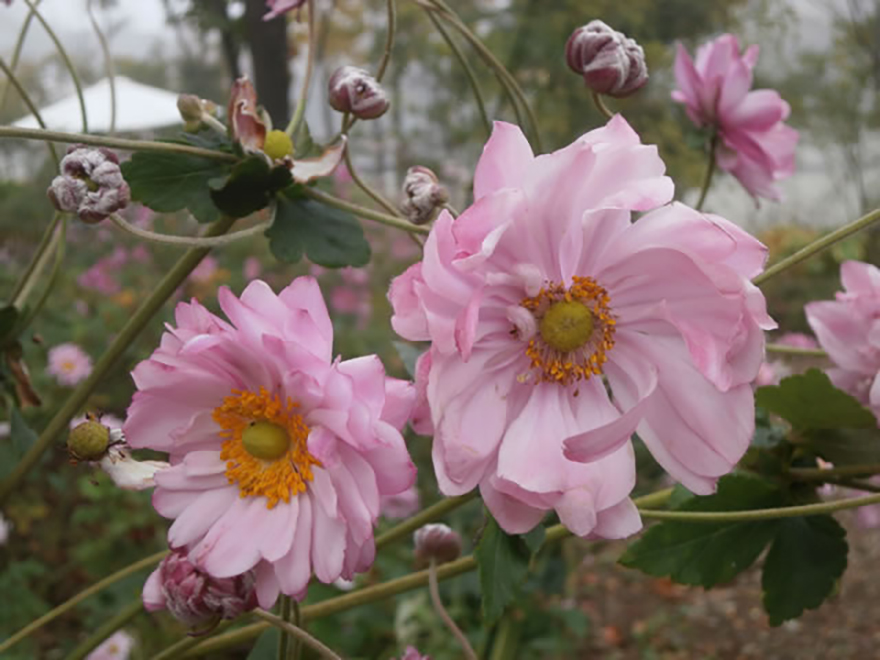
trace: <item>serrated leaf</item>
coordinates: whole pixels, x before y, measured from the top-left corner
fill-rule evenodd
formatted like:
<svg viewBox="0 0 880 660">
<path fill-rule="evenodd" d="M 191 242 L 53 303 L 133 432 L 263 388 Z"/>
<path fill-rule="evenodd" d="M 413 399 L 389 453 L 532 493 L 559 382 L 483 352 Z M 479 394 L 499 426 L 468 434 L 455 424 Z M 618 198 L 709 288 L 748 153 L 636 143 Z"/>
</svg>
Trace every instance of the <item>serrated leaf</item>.
<svg viewBox="0 0 880 660">
<path fill-rule="evenodd" d="M 406 370 L 411 379 L 415 379 L 416 363 L 419 357 L 426 349 L 417 347 L 409 343 L 395 340 L 392 343 Z"/>
<path fill-rule="evenodd" d="M 708 588 L 730 580 L 754 562 L 774 536 L 776 521 L 759 521 L 714 524 L 677 521 L 667 521 L 651 527 L 641 538 L 629 546 L 619 561 L 624 565 L 658 577 L 669 577 L 675 582 Z M 701 497 L 695 496 L 683 501 L 677 511 L 723 511 L 757 509 L 783 505 L 783 494 L 771 484 L 756 478 L 742 475 L 731 475 L 720 479 L 716 494 Z"/>
<path fill-rule="evenodd" d="M 810 369 L 807 373 L 788 377 L 782 380 L 779 386 L 763 387 L 756 391 L 756 404 L 785 419 L 795 428 L 801 431 L 823 430 L 842 428 L 876 428 L 877 423 L 872 413 L 850 395 L 834 387 L 827 375 L 818 369 Z"/>
<path fill-rule="evenodd" d="M 232 217 L 244 217 L 266 207 L 275 193 L 289 185 L 292 180 L 290 171 L 285 165 L 272 167 L 264 157 L 253 155 L 236 164 L 227 177 L 209 181 L 211 199 L 219 210 Z"/>
<path fill-rule="evenodd" d="M 367 265 L 370 258 L 370 247 L 363 235 L 362 227 L 354 216 L 311 199 L 279 194 L 275 221 L 270 229 L 266 231 L 270 249 L 278 260 L 294 264 L 301 259 L 304 253 L 313 263 L 332 268 Z"/>
<path fill-rule="evenodd" d="M 836 583 L 846 570 L 848 549 L 845 529 L 829 515 L 785 519 L 778 521 L 776 536 L 766 558 L 762 575 L 763 601 L 771 626 L 777 626 L 785 621 L 800 616 L 804 610 L 817 608 L 832 592 Z"/>
<path fill-rule="evenodd" d="M 482 595 L 482 613 L 486 625 L 493 625 L 504 611 L 506 607 L 515 597 L 517 588 L 525 579 L 531 554 L 528 546 L 521 536 L 507 535 L 490 515 L 474 554 L 478 564 L 479 577 Z"/>
<path fill-rule="evenodd" d="M 880 462 L 880 434 L 875 430 L 839 429 L 826 431 L 808 439 L 807 443 L 810 448 L 824 459 L 837 465 L 871 464 Z"/>
</svg>

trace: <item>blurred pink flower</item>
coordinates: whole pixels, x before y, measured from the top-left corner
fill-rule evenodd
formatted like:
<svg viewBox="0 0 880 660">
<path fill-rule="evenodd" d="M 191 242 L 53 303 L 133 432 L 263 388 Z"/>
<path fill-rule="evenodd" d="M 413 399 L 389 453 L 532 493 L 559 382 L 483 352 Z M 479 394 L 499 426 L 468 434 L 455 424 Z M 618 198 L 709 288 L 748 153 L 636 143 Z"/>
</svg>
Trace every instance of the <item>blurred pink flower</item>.
<svg viewBox="0 0 880 660">
<path fill-rule="evenodd" d="M 79 275 L 77 279 L 77 284 L 84 288 L 91 289 L 105 295 L 112 295 L 121 291 L 121 286 L 117 279 L 111 273 L 106 258 L 96 262 L 88 269 Z"/>
<path fill-rule="evenodd" d="M 768 252 L 761 243 L 722 217 L 702 214 L 680 204 L 668 205 L 674 189 L 654 146 L 645 146 L 621 116 L 556 152 L 535 157 L 519 128 L 498 121 L 476 169 L 473 204 L 456 221 L 445 211 L 437 218 L 426 243 L 423 259 L 393 281 L 389 295 L 394 311 L 392 326 L 405 339 L 432 342 L 425 390 L 434 428 L 433 459 L 440 488 L 445 495 L 463 494 L 478 485 L 490 511 L 506 531 L 519 534 L 533 528 L 548 510 L 555 510 L 563 523 L 578 536 L 624 537 L 640 528 L 639 514 L 628 497 L 636 479 L 630 437 L 636 429 L 659 463 L 694 493 L 712 493 L 717 478 L 731 471 L 748 446 L 754 428 L 754 403 L 751 386 L 763 358 L 765 330 L 776 326 L 766 313 L 764 296 L 749 280 L 762 270 Z M 631 211 L 650 211 L 636 222 L 631 223 Z"/>
<path fill-rule="evenodd" d="M 169 326 L 158 349 L 133 371 L 136 391 L 123 430 L 130 445 L 170 452 L 171 467 L 157 474 L 153 503 L 159 513 L 175 520 L 168 533 L 170 546 L 188 550 L 188 558 L 197 568 L 219 578 L 231 577 L 255 568 L 260 606 L 271 607 L 280 592 L 301 599 L 313 573 L 325 584 L 367 569 L 374 559 L 373 525 L 379 514 L 380 496 L 397 494 L 412 486 L 416 473 L 399 430 L 407 422 L 415 395 L 411 384 L 386 377 L 381 361 L 375 355 L 334 362 L 332 352 L 333 327 L 316 280 L 301 276 L 277 295 L 261 280 L 252 281 L 238 299 L 225 287 L 219 290 L 219 304 L 231 322 L 216 317 L 195 301 L 176 306 L 176 327 Z"/>
<path fill-rule="evenodd" d="M 89 306 L 87 302 L 81 299 L 76 299 L 74 302 L 74 308 L 79 315 L 83 316 L 87 316 L 89 313 Z"/>
<path fill-rule="evenodd" d="M 404 654 L 400 658 L 399 660 L 431 660 L 431 656 L 423 655 L 413 646 L 408 646 L 405 650 Z"/>
<path fill-rule="evenodd" d="M 305 4 L 306 0 L 266 0 L 266 6 L 269 11 L 263 16 L 263 20 L 266 21 L 273 19 L 287 12 L 300 8 Z"/>
<path fill-rule="evenodd" d="M 249 257 L 245 259 L 243 266 L 243 276 L 248 281 L 258 278 L 262 272 L 262 265 L 259 259 L 255 257 Z"/>
<path fill-rule="evenodd" d="M 142 264 L 149 263 L 152 258 L 150 251 L 145 245 L 140 244 L 131 249 L 130 256 L 131 260 Z"/>
<path fill-rule="evenodd" d="M 340 269 L 339 273 L 342 279 L 345 283 L 353 286 L 366 285 L 369 281 L 369 271 L 365 268 L 359 268 L 348 267 Z"/>
<path fill-rule="evenodd" d="M 309 274 L 313 277 L 318 278 L 322 276 L 327 273 L 327 269 L 319 265 L 315 264 L 309 264 Z"/>
<path fill-rule="evenodd" d="M 381 515 L 388 519 L 401 519 L 409 517 L 419 510 L 420 506 L 420 501 L 418 488 L 414 485 L 402 492 L 394 495 L 383 496 L 380 501 L 380 505 Z"/>
<path fill-rule="evenodd" d="M 62 385 L 71 387 L 88 377 L 92 370 L 92 360 L 78 345 L 71 343 L 64 343 L 49 349 L 47 372 L 54 377 Z"/>
<path fill-rule="evenodd" d="M 202 260 L 196 268 L 192 270 L 189 277 L 192 281 L 200 283 L 206 283 L 211 281 L 219 268 L 217 259 L 210 255 L 208 255 L 202 259 Z"/>
<path fill-rule="evenodd" d="M 395 236 L 391 243 L 391 256 L 396 259 L 404 261 L 411 260 L 419 255 L 419 249 L 409 236 Z"/>
<path fill-rule="evenodd" d="M 775 90 L 764 89 L 751 91 L 753 70 L 758 58 L 759 47 L 754 44 L 741 54 L 737 37 L 725 34 L 699 48 L 695 63 L 683 46 L 678 43 L 675 64 L 675 76 L 679 88 L 671 94 L 675 101 L 685 104 L 687 114 L 696 125 L 717 130 L 719 144 L 716 153 L 716 162 L 719 168 L 734 175 L 752 196 L 780 200 L 782 194 L 774 182 L 792 175 L 795 168 L 794 153 L 799 133 L 783 123 L 790 113 L 790 107 Z"/>
<path fill-rule="evenodd" d="M 818 343 L 815 338 L 804 333 L 796 332 L 789 332 L 783 334 L 777 339 L 777 343 L 795 348 L 808 349 L 815 349 L 819 347 Z"/>
<path fill-rule="evenodd" d="M 870 407 L 876 416 L 880 417 L 880 324 L 880 269 L 870 264 L 854 261 L 848 261 L 841 265 L 841 278 L 845 291 L 836 293 L 836 300 L 812 302 L 805 306 L 807 319 L 821 346 L 836 365 L 826 371 L 834 384 Z"/>
<path fill-rule="evenodd" d="M 131 634 L 123 630 L 119 630 L 105 640 L 86 657 L 86 660 L 127 660 L 130 656 L 135 641 Z"/>
<path fill-rule="evenodd" d="M 339 285 L 332 289 L 330 295 L 330 306 L 336 313 L 351 314 L 355 314 L 358 309 L 360 301 L 360 295 L 357 290 L 349 286 Z"/>
</svg>

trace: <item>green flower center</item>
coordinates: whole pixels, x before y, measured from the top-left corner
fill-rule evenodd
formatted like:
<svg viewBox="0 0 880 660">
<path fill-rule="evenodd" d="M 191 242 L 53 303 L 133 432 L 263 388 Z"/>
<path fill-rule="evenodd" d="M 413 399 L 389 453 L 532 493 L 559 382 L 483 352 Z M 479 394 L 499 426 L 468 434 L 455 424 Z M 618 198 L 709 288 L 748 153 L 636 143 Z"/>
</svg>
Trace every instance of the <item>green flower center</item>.
<svg viewBox="0 0 880 660">
<path fill-rule="evenodd" d="M 567 301 L 563 300 L 552 304 L 547 310 L 540 322 L 539 330 L 542 340 L 549 346 L 558 351 L 565 353 L 573 351 L 582 347 L 590 340 L 594 329 L 594 322 L 593 315 L 587 306 L 576 300 Z"/>
<path fill-rule="evenodd" d="M 256 421 L 250 423 L 242 432 L 242 443 L 245 450 L 253 456 L 261 460 L 272 461 L 280 458 L 286 454 L 290 446 L 290 438 L 286 429 L 279 425 L 266 421 Z"/>
<path fill-rule="evenodd" d="M 293 144 L 291 138 L 283 131 L 277 130 L 273 130 L 268 132 L 265 139 L 263 150 L 272 160 L 277 160 L 293 154 Z"/>
</svg>

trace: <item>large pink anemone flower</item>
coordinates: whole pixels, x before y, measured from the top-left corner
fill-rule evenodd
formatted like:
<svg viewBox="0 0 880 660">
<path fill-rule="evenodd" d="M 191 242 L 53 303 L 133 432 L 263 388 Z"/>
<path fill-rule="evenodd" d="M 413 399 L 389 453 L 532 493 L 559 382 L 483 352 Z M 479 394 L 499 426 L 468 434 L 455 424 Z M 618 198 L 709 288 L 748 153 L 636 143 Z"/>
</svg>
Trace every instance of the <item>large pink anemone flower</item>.
<svg viewBox="0 0 880 660">
<path fill-rule="evenodd" d="M 155 475 L 154 506 L 161 515 L 175 519 L 167 535 L 171 547 L 189 549 L 189 561 L 215 578 L 233 577 L 255 568 L 260 606 L 269 608 L 281 592 L 301 599 L 313 572 L 325 584 L 367 569 L 374 559 L 373 525 L 380 512 L 380 497 L 401 493 L 413 484 L 416 472 L 399 431 L 410 415 L 415 393 L 411 384 L 386 377 L 382 363 L 376 355 L 341 361 L 332 359 L 332 325 L 316 280 L 301 276 L 276 296 L 265 282 L 253 281 L 237 299 L 226 287 L 219 290 L 219 302 L 230 323 L 218 318 L 195 301 L 176 307 L 176 327 L 169 325 L 156 352 L 132 371 L 137 389 L 123 430 L 130 445 L 168 452 L 171 466 Z"/>
<path fill-rule="evenodd" d="M 441 490 L 451 496 L 479 486 L 488 508 L 508 532 L 528 531 L 551 508 L 576 535 L 625 536 L 640 528 L 639 516 L 628 497 L 635 479 L 630 437 L 635 430 L 668 473 L 696 493 L 711 493 L 717 478 L 729 472 L 745 452 L 754 428 L 754 405 L 751 388 L 764 354 L 763 330 L 776 326 L 766 313 L 763 295 L 748 279 L 761 272 L 768 251 L 762 244 L 723 218 L 702 214 L 680 204 L 660 207 L 631 223 L 631 211 L 651 210 L 670 201 L 674 187 L 654 146 L 645 146 L 623 118 L 618 116 L 555 153 L 535 157 L 518 127 L 498 122 L 475 171 L 474 204 L 456 219 L 446 212 L 439 216 L 426 242 L 424 258 L 393 281 L 389 295 L 394 309 L 393 328 L 406 339 L 433 342 L 417 366 L 417 387 L 428 409 L 414 412 L 414 425 L 421 433 L 434 429 L 433 460 Z"/>
<path fill-rule="evenodd" d="M 699 48 L 695 62 L 682 45 L 678 44 L 674 70 L 678 88 L 671 93 L 674 100 L 685 104 L 687 114 L 696 125 L 716 129 L 719 142 L 716 152 L 716 162 L 719 168 L 734 175 L 752 196 L 780 200 L 782 194 L 774 182 L 792 175 L 795 167 L 794 154 L 799 135 L 797 131 L 784 124 L 791 108 L 775 90 L 765 89 L 750 91 L 753 80 L 753 69 L 758 60 L 759 47 L 753 44 L 742 54 L 736 36 L 725 34 Z"/>
</svg>

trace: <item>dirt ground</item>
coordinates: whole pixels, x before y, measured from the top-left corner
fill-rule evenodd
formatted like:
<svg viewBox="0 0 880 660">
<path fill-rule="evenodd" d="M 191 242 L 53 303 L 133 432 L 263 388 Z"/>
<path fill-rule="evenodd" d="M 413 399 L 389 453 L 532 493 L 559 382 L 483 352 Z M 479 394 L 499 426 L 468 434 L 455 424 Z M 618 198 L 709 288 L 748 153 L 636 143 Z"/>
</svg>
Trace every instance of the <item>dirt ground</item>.
<svg viewBox="0 0 880 660">
<path fill-rule="evenodd" d="M 623 547 L 613 543 L 585 560 L 578 587 L 579 601 L 593 623 L 590 647 L 584 652 L 583 659 L 634 660 L 736 660 L 756 659 L 789 660 L 855 660 L 880 658 L 880 581 L 877 576 L 880 556 L 880 529 L 862 529 L 857 526 L 853 515 L 841 515 L 837 519 L 847 527 L 850 547 L 849 564 L 838 593 L 820 607 L 777 628 L 770 628 L 761 605 L 760 570 L 755 566 L 727 585 L 706 591 L 698 587 L 685 587 L 617 565 L 615 561 Z"/>
</svg>

